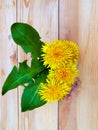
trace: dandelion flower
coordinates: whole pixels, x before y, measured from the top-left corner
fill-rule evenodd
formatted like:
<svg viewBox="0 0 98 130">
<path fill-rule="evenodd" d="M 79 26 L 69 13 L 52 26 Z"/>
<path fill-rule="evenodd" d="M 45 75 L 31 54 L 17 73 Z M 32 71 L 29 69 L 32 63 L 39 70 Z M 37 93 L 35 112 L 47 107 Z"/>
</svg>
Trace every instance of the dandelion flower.
<svg viewBox="0 0 98 130">
<path fill-rule="evenodd" d="M 53 41 L 50 45 L 50 43 L 45 43 L 47 44 L 43 45 L 42 50 L 43 53 L 42 56 L 44 63 L 44 65 L 50 67 L 51 68 L 55 68 L 59 67 L 60 64 L 65 64 L 63 63 L 68 62 L 72 59 L 73 53 L 72 49 L 70 47 L 66 46 L 65 41 L 57 40 Z"/>
<path fill-rule="evenodd" d="M 73 62 L 77 62 L 79 59 L 79 52 L 78 45 L 71 41 L 66 41 L 68 40 L 64 41 L 67 47 L 71 49 L 72 51 L 73 57 L 72 55 L 72 60 Z"/>
<path fill-rule="evenodd" d="M 62 66 L 59 68 L 55 70 L 50 70 L 48 77 L 50 79 L 52 79 L 54 76 L 56 80 L 62 83 L 62 82 L 66 82 L 69 86 L 70 85 L 74 84 L 75 80 L 75 79 L 78 75 L 78 69 L 77 69 L 75 64 L 71 64 L 73 65 L 68 66 L 70 65 L 66 66 Z"/>
<path fill-rule="evenodd" d="M 79 57 L 79 52 L 77 44 L 76 44 L 73 42 L 65 40 L 61 41 L 62 40 L 57 40 L 53 41 L 50 45 L 50 43 L 45 43 L 47 44 L 43 45 L 42 50 L 43 53 L 42 56 L 44 63 L 44 65 L 49 67 L 53 69 L 56 68 L 60 67 L 58 66 L 62 64 L 62 65 L 65 64 L 69 64 L 69 62 L 74 62 L 78 61 Z"/>
<path fill-rule="evenodd" d="M 46 81 L 48 82 L 44 84 L 43 83 L 39 84 L 41 85 L 41 87 L 38 92 L 41 97 L 41 100 L 43 100 L 47 102 L 54 102 L 54 101 L 63 99 L 66 95 L 70 93 L 71 87 L 69 87 L 66 83 L 62 84 L 57 82 L 53 79 L 54 80 L 49 81 L 51 80 Z"/>
</svg>

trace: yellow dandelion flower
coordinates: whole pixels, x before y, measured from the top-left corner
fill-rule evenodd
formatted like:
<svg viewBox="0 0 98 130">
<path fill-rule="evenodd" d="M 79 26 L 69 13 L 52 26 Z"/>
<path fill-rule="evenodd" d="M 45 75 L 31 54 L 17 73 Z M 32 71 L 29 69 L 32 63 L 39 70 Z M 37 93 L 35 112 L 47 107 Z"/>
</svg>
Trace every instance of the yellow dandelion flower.
<svg viewBox="0 0 98 130">
<path fill-rule="evenodd" d="M 46 43 L 44 46 L 43 44 L 42 51 L 43 52 L 42 56 L 44 63 L 44 65 L 49 67 L 53 69 L 56 68 L 58 68 L 60 64 L 61 65 L 69 63 L 68 64 L 70 63 L 68 62 L 74 62 L 78 61 L 79 57 L 79 52 L 77 44 L 76 44 L 73 42 L 65 40 L 61 41 L 62 40 L 57 40 L 53 41 L 50 45 L 50 43 Z"/>
<path fill-rule="evenodd" d="M 38 92 L 38 93 L 41 97 L 41 100 L 43 100 L 47 102 L 53 102 L 57 100 L 61 100 L 63 98 L 68 94 L 70 93 L 71 87 L 69 87 L 66 83 L 62 84 L 57 82 L 53 79 L 54 80 L 49 81 L 51 80 L 46 81 L 48 82 L 44 84 L 43 83 L 39 84 L 41 85 L 41 87 Z"/>
<path fill-rule="evenodd" d="M 78 45 L 75 43 L 71 41 L 66 41 L 68 40 L 64 41 L 67 47 L 71 49 L 73 54 L 72 56 L 72 60 L 73 62 L 77 62 L 79 59 L 79 52 Z"/>
<path fill-rule="evenodd" d="M 66 66 L 62 66 L 59 68 L 54 70 L 50 70 L 48 77 L 50 79 L 52 79 L 54 76 L 56 80 L 62 83 L 62 82 L 66 82 L 69 86 L 70 85 L 74 84 L 75 81 L 77 76 L 78 76 L 78 69 L 77 69 L 75 64 L 71 64 L 73 65 L 68 66 L 70 65 Z"/>
<path fill-rule="evenodd" d="M 42 52 L 43 52 L 42 56 L 44 63 L 45 66 L 49 65 L 47 66 L 51 68 L 56 68 L 61 64 L 63 64 L 70 61 L 71 59 L 72 61 L 73 53 L 73 52 L 71 48 L 67 46 L 66 47 L 65 41 L 57 40 L 53 41 L 50 45 L 50 43 L 46 43 L 42 48 Z"/>
</svg>

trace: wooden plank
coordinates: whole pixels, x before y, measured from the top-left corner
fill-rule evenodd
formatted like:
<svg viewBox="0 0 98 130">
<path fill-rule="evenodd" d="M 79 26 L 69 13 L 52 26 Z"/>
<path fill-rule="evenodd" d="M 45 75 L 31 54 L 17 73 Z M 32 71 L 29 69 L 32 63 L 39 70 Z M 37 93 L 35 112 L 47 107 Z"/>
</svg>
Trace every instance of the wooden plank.
<svg viewBox="0 0 98 130">
<path fill-rule="evenodd" d="M 58 38 L 58 0 L 51 0 L 53 1 L 47 0 L 38 0 L 40 1 L 32 0 L 21 0 L 23 1 L 17 0 L 17 20 L 23 22 L 29 23 L 30 24 L 37 29 L 40 34 L 40 35 L 44 41 L 51 41 Z M 40 130 L 38 129 L 47 130 L 57 130 L 58 128 L 58 103 L 53 103 L 55 104 L 48 104 L 40 108 L 33 111 L 22 113 L 21 112 L 19 107 L 19 130 Z M 19 61 L 20 61 L 24 59 L 29 56 L 24 55 L 20 48 L 19 51 L 19 59 L 18 57 Z M 20 89 L 19 91 L 19 95 L 21 98 L 22 89 Z"/>
<path fill-rule="evenodd" d="M 68 1 L 60 0 L 59 15 L 59 38 L 62 39 L 67 39 L 75 41 L 79 44 L 80 54 L 80 66 L 79 64 L 80 76 L 81 84 L 80 91 L 76 90 L 76 91 L 72 93 L 71 97 L 67 100 L 65 100 L 59 104 L 59 130 L 97 130 L 98 128 L 98 86 L 97 88 L 98 80 L 98 73 L 97 75 L 98 69 L 98 60 L 97 62 L 98 54 L 98 44 L 97 46 L 98 40 L 98 35 L 97 37 L 98 31 L 98 1 L 96 0 L 95 1 L 91 0 L 79 0 L 77 3 L 77 0 L 71 1 L 73 0 Z"/>
<path fill-rule="evenodd" d="M 0 86 L 1 86 L 2 86 L 7 76 L 11 70 L 13 65 L 17 64 L 17 47 L 13 42 L 11 38 L 10 29 L 11 24 L 16 20 L 16 4 L 15 0 L 8 0 L 10 1 L 4 0 L 0 0 L 0 32 Z M 17 112 L 18 114 L 17 105 L 17 88 L 16 90 L 9 92 L 5 95 L 2 98 L 2 95 L 0 95 L 0 130 L 18 130 L 18 117 Z M 0 87 L 0 93 L 2 88 Z"/>
<path fill-rule="evenodd" d="M 98 1 L 96 0 L 95 1 L 91 0 L 83 1 L 85 0 L 80 0 L 79 3 L 79 34 L 78 32 L 79 38 L 79 45 L 81 54 L 80 67 L 80 76 L 82 83 L 81 87 L 81 92 L 78 97 L 77 104 L 77 110 L 76 108 L 78 120 L 77 121 L 78 124 L 77 127 L 78 130 L 97 130 L 98 128 L 98 89 L 98 59 L 97 61 L 98 55 L 98 44 L 97 46 L 98 40 Z"/>
<path fill-rule="evenodd" d="M 78 34 L 78 5 L 77 0 L 72 1 L 74 0 L 67 1 L 67 0 L 63 1 L 65 0 L 60 0 L 59 3 L 59 39 L 65 40 L 63 39 L 71 40 L 77 42 L 78 42 L 78 36 L 77 38 Z M 71 96 L 66 99 L 65 99 L 59 103 L 59 130 L 77 130 L 76 113 L 76 105 L 77 97 L 77 93 L 76 91 L 72 93 Z"/>
</svg>

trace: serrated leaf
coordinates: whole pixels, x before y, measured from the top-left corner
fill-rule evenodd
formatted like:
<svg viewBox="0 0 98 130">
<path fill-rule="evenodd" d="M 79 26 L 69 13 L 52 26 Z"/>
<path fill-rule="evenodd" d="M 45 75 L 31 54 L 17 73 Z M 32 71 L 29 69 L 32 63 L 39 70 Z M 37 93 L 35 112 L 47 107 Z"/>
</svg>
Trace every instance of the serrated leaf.
<svg viewBox="0 0 98 130">
<path fill-rule="evenodd" d="M 36 60 L 37 61 L 33 61 L 32 63 L 32 67 L 30 67 L 27 65 L 27 61 L 25 61 L 22 63 L 20 63 L 19 68 L 20 69 L 18 69 L 14 66 L 11 72 L 5 82 L 2 89 L 2 95 L 3 95 L 8 91 L 17 87 L 20 85 L 22 85 L 30 80 L 34 77 L 40 72 L 45 69 L 42 63 L 41 62 Z"/>
<path fill-rule="evenodd" d="M 41 48 L 43 43 L 40 39 L 40 37 L 37 31 L 31 26 L 25 23 L 14 23 L 11 27 L 11 31 L 13 39 L 16 43 L 17 44 L 21 46 L 23 48 L 24 52 L 28 53 L 29 52 L 33 53 L 33 58 L 36 58 L 40 56 L 41 54 Z"/>
<path fill-rule="evenodd" d="M 43 82 L 47 81 L 46 80 L 46 77 L 48 73 L 48 71 L 44 71 L 46 72 L 41 73 L 38 75 L 37 75 L 35 79 L 35 83 L 32 84 L 25 88 L 22 96 L 21 102 L 21 106 L 22 112 L 29 110 L 32 110 L 45 104 L 47 102 L 40 100 L 40 95 L 39 97 L 38 91 L 40 87 L 40 83 Z"/>
</svg>

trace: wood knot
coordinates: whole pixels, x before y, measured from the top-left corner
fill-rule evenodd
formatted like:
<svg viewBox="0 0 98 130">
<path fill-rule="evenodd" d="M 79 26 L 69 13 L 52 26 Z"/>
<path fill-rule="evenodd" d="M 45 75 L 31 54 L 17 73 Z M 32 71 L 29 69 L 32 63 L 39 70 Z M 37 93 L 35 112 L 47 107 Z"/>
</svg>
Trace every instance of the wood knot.
<svg viewBox="0 0 98 130">
<path fill-rule="evenodd" d="M 17 54 L 15 50 L 14 52 L 10 57 L 12 64 L 16 65 L 17 63 Z"/>
<path fill-rule="evenodd" d="M 25 6 L 28 7 L 30 2 L 30 0 L 24 0 Z"/>
<path fill-rule="evenodd" d="M 5 74 L 5 73 L 4 69 L 1 69 L 1 75 L 4 76 Z"/>
</svg>

